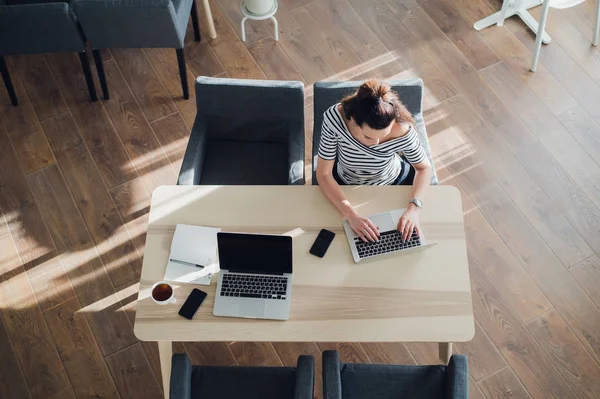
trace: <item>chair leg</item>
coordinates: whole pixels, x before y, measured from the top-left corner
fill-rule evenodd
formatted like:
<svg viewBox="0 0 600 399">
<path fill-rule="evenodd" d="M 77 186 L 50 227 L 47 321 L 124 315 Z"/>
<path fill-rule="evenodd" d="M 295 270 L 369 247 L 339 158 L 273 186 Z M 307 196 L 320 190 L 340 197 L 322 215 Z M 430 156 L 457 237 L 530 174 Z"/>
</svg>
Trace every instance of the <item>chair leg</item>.
<svg viewBox="0 0 600 399">
<path fill-rule="evenodd" d="M 186 66 L 185 62 L 184 49 L 183 48 L 179 49 L 176 49 L 179 69 L 184 99 L 189 99 L 189 91 L 188 86 Z"/>
<path fill-rule="evenodd" d="M 0 72 L 2 76 L 7 90 L 13 107 L 18 105 L 18 101 L 9 73 L 8 69 L 3 56 L 0 56 Z"/>
<path fill-rule="evenodd" d="M 78 53 L 84 74 L 88 89 L 91 101 L 97 101 L 97 95 L 93 78 L 92 77 L 89 59 L 87 53 L 87 49 L 82 52 Z"/>
<path fill-rule="evenodd" d="M 199 27 L 198 16 L 198 14 L 196 4 L 196 0 L 193 0 L 192 3 L 191 14 L 194 33 L 195 41 L 201 41 L 201 35 Z"/>
<path fill-rule="evenodd" d="M 95 63 L 103 94 L 104 99 L 107 100 L 109 99 L 109 91 L 107 86 L 107 82 L 101 54 L 99 49 L 92 50 Z"/>
<path fill-rule="evenodd" d="M 542 13 L 540 18 L 538 30 L 537 31 L 535 47 L 531 66 L 530 70 L 534 73 L 536 70 L 542 43 L 543 39 L 543 35 L 545 28 L 547 18 L 550 4 L 550 0 L 544 0 L 542 8 Z"/>
<path fill-rule="evenodd" d="M 600 1 L 597 1 L 596 14 L 596 19 L 594 31 L 594 34 L 592 42 L 593 46 L 598 46 L 599 39 L 600 33 Z"/>
</svg>

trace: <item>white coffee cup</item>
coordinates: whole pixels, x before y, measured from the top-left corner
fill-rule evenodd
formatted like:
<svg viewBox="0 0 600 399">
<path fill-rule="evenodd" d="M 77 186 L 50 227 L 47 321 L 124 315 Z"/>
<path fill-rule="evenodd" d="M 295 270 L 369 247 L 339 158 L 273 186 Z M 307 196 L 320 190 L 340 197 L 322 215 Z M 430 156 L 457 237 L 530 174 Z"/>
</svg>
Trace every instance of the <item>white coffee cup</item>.
<svg viewBox="0 0 600 399">
<path fill-rule="evenodd" d="M 160 305 L 165 305 L 178 302 L 174 296 L 174 288 L 169 282 L 165 281 L 159 281 L 152 286 L 151 292 L 151 296 L 154 302 Z"/>
</svg>

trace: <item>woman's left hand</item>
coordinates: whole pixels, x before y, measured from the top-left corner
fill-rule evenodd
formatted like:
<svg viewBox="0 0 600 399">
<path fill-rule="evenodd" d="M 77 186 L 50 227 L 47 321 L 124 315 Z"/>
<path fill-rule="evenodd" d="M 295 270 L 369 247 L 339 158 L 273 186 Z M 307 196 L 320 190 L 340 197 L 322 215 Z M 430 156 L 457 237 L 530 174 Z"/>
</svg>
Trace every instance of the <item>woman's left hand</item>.
<svg viewBox="0 0 600 399">
<path fill-rule="evenodd" d="M 420 228 L 419 221 L 420 208 L 415 205 L 411 203 L 401 217 L 398 223 L 397 229 L 401 233 L 403 241 L 407 240 L 411 237 L 413 229 L 416 229 L 417 234 L 421 237 L 421 232 Z"/>
</svg>

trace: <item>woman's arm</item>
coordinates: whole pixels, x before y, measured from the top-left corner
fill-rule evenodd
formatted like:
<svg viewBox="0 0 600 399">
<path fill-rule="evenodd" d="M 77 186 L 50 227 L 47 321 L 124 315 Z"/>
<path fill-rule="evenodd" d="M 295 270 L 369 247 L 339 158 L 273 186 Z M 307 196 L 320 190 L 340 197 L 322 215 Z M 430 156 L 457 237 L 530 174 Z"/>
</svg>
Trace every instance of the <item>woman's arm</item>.
<svg viewBox="0 0 600 399">
<path fill-rule="evenodd" d="M 415 176 L 413 182 L 411 199 L 416 198 L 421 199 L 426 189 L 430 184 L 431 180 L 431 165 L 428 159 L 426 157 L 424 160 L 416 164 L 412 165 L 415 170 Z M 398 225 L 398 229 L 404 240 L 408 239 L 412 233 L 413 229 L 416 229 L 418 235 L 421 236 L 421 232 L 419 222 L 420 208 L 413 203 L 409 203 L 405 212 L 400 219 Z"/>
<path fill-rule="evenodd" d="M 372 221 L 357 214 L 350 203 L 346 198 L 338 183 L 334 179 L 333 174 L 334 160 L 326 160 L 319 157 L 317 165 L 317 178 L 319 186 L 329 200 L 349 223 L 352 228 L 363 241 L 374 241 L 378 240 L 379 234 L 377 226 Z"/>
</svg>

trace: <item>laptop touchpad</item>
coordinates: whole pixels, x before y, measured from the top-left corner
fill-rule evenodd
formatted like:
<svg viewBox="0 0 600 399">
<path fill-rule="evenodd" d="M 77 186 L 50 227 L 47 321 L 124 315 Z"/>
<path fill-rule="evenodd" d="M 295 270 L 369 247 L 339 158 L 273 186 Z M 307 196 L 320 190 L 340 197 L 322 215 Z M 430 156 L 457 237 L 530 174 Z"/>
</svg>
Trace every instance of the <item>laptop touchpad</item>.
<svg viewBox="0 0 600 399">
<path fill-rule="evenodd" d="M 385 214 L 377 215 L 369 217 L 370 220 L 378 226 L 380 231 L 382 232 L 394 230 L 396 227 L 393 222 L 393 220 L 390 213 L 386 213 Z"/>
<path fill-rule="evenodd" d="M 265 309 L 265 301 L 261 300 L 244 300 L 240 301 L 239 308 L 239 316 L 248 317 L 255 317 L 260 318 L 264 317 Z"/>
</svg>

